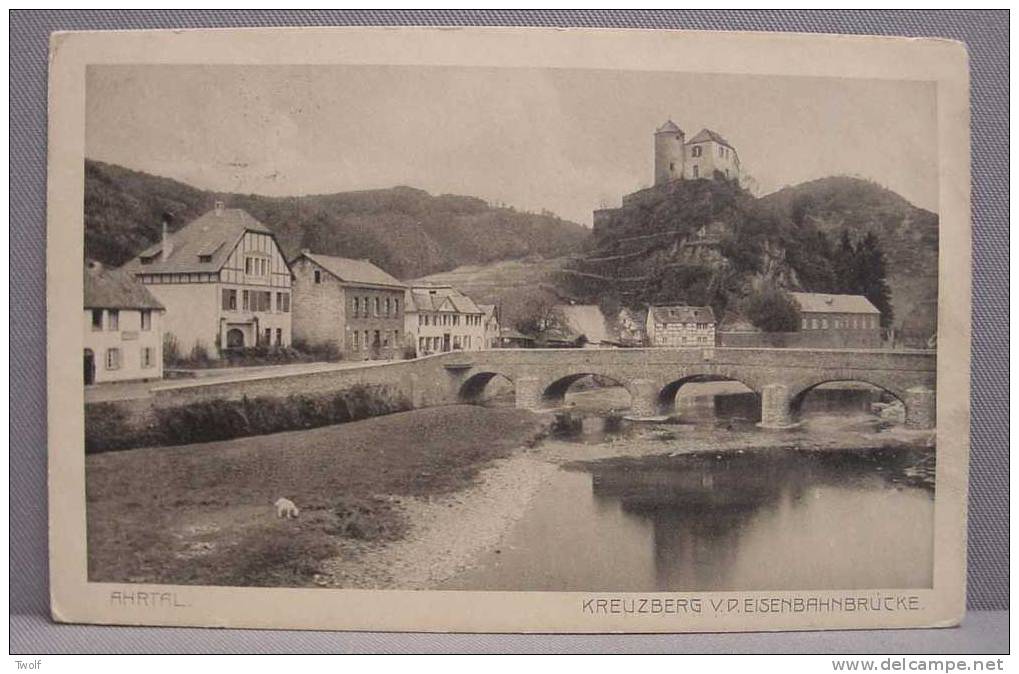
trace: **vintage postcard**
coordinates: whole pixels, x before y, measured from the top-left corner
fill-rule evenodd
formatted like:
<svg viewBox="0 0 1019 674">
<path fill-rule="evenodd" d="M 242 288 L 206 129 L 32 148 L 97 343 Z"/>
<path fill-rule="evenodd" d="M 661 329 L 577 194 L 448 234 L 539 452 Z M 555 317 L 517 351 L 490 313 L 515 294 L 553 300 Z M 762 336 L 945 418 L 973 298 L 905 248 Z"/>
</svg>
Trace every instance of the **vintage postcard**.
<svg viewBox="0 0 1019 674">
<path fill-rule="evenodd" d="M 814 35 L 606 30 L 320 28 L 59 33 L 51 43 L 48 226 L 48 346 L 51 585 L 53 617 L 68 622 L 356 630 L 648 632 L 951 626 L 963 616 L 969 419 L 970 269 L 968 62 L 964 46 L 950 41 Z"/>
</svg>

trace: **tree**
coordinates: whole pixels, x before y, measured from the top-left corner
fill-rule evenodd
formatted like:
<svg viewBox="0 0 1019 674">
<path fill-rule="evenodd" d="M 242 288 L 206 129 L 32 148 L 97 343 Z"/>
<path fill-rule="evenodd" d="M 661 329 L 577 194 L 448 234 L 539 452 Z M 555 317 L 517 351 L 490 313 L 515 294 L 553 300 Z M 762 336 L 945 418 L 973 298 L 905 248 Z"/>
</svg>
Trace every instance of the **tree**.
<svg viewBox="0 0 1019 674">
<path fill-rule="evenodd" d="M 893 317 L 893 309 L 891 303 L 891 293 L 886 280 L 886 264 L 883 252 L 877 237 L 872 232 L 868 232 L 856 249 L 856 293 L 865 296 L 881 313 L 881 327 L 887 327 L 891 324 Z"/>
<path fill-rule="evenodd" d="M 772 285 L 768 285 L 752 293 L 747 300 L 745 312 L 748 319 L 757 327 L 765 332 L 789 332 L 797 330 L 800 324 L 800 312 L 799 305 L 789 293 L 782 289 Z"/>
</svg>

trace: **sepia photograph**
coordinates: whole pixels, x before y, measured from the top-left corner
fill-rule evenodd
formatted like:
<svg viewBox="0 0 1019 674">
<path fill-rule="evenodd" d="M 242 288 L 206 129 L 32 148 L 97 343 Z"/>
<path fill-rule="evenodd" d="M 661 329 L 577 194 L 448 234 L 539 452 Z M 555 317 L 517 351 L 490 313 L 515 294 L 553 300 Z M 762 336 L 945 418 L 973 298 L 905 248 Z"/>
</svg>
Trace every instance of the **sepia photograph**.
<svg viewBox="0 0 1019 674">
<path fill-rule="evenodd" d="M 710 593 L 758 593 L 727 613 L 874 614 L 919 611 L 936 584 L 936 505 L 943 489 L 938 415 L 939 265 L 944 237 L 943 125 L 937 80 L 609 68 L 357 63 L 88 63 L 83 67 L 81 223 L 82 308 L 76 384 L 82 393 L 83 449 L 83 471 L 86 583 L 110 584 L 108 607 L 189 606 L 187 588 L 442 591 L 465 597 L 480 592 L 584 593 L 575 610 L 587 616 L 636 612 L 646 596 L 672 616 L 727 612 Z"/>
</svg>

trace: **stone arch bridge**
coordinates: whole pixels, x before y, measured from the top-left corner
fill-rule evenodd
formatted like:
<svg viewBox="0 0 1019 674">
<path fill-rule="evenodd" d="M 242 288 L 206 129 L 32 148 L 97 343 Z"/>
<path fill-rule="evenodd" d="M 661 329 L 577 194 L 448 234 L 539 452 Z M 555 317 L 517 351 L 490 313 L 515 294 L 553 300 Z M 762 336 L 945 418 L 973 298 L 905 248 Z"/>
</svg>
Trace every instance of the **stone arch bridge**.
<svg viewBox="0 0 1019 674">
<path fill-rule="evenodd" d="M 869 383 L 886 391 L 904 403 L 908 426 L 931 429 L 935 425 L 936 354 L 932 351 L 841 350 L 741 348 L 712 348 L 668 349 L 507 349 L 444 354 L 438 358 L 458 399 L 467 402 L 479 399 L 489 381 L 501 375 L 514 383 L 517 407 L 535 409 L 561 404 L 569 386 L 586 375 L 597 375 L 616 381 L 630 393 L 632 415 L 651 418 L 670 408 L 680 387 L 689 381 L 738 380 L 761 398 L 761 426 L 779 428 L 791 425 L 806 393 L 823 383 L 848 381 Z"/>
</svg>

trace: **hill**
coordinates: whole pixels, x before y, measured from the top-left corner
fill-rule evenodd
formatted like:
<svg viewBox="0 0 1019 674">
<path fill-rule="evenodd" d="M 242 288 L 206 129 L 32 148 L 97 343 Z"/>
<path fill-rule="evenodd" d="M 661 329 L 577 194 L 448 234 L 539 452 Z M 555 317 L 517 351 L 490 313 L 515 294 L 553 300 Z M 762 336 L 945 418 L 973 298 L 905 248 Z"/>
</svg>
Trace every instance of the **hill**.
<svg viewBox="0 0 1019 674">
<path fill-rule="evenodd" d="M 814 227 L 828 235 L 834 242 L 843 229 L 858 235 L 873 233 L 877 238 L 885 255 L 897 326 L 908 331 L 930 332 L 936 322 L 939 218 L 935 213 L 916 207 L 898 194 L 873 182 L 844 176 L 816 180 L 785 188 L 762 198 L 762 203 L 776 210 L 795 224 Z"/>
<path fill-rule="evenodd" d="M 160 237 L 163 212 L 173 214 L 173 227 L 180 227 L 210 209 L 218 198 L 231 207 L 243 208 L 273 230 L 288 257 L 305 247 L 327 254 L 369 259 L 399 278 L 413 278 L 466 265 L 529 257 L 557 257 L 581 249 L 591 234 L 587 228 L 549 214 L 536 214 L 503 207 L 493 207 L 475 197 L 452 195 L 433 196 L 422 190 L 407 187 L 294 197 L 269 197 L 257 195 L 223 194 L 198 189 L 173 180 L 87 159 L 85 165 L 85 255 L 111 265 L 121 265 Z"/>
<path fill-rule="evenodd" d="M 836 177 L 806 183 L 760 198 L 725 180 L 691 180 L 668 183 L 625 196 L 621 207 L 596 212 L 592 249 L 557 273 L 557 284 L 569 295 L 586 302 L 617 302 L 636 308 L 650 304 L 681 303 L 710 305 L 729 322 L 741 321 L 747 298 L 765 285 L 815 292 L 840 292 L 850 281 L 838 242 L 844 230 L 857 245 L 872 233 L 885 256 L 896 326 L 914 323 L 931 324 L 931 312 L 936 310 L 937 276 L 937 215 L 915 207 L 900 196 L 876 184 L 852 178 Z"/>
</svg>

